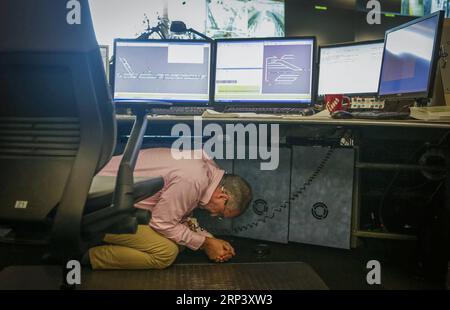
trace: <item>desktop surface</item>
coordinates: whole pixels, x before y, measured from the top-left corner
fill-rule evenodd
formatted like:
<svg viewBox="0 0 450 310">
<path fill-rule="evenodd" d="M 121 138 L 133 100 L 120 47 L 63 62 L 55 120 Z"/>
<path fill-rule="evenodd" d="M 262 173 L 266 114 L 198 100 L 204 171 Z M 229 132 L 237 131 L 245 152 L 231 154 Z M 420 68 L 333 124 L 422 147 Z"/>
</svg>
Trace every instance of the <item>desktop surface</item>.
<svg viewBox="0 0 450 310">
<path fill-rule="evenodd" d="M 256 115 L 252 117 L 240 118 L 227 117 L 219 118 L 211 118 L 203 117 L 203 123 L 206 124 L 209 122 L 229 124 L 236 123 L 268 123 L 285 124 L 300 125 L 323 126 L 338 126 L 361 127 L 394 127 L 407 128 L 450 129 L 450 122 L 440 121 L 426 121 L 413 119 L 401 120 L 385 120 L 363 119 L 332 119 L 331 116 L 327 117 L 308 116 L 300 117 L 279 117 L 269 118 Z M 158 116 L 149 116 L 149 119 L 153 122 L 168 122 L 166 123 L 190 122 L 194 120 L 193 116 L 184 115 L 180 116 L 170 115 L 162 115 Z M 119 122 L 133 121 L 135 118 L 131 115 L 116 115 Z"/>
</svg>

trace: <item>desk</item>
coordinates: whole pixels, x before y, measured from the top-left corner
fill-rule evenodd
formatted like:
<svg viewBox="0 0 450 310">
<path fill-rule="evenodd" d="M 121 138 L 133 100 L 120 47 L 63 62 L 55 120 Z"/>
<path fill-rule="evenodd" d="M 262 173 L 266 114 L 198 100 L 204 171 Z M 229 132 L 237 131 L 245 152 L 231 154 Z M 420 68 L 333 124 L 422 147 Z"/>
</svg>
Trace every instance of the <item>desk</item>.
<svg viewBox="0 0 450 310">
<path fill-rule="evenodd" d="M 375 136 L 385 136 L 386 139 L 399 138 L 412 141 L 417 140 L 423 140 L 441 137 L 442 133 L 450 130 L 450 123 L 440 122 L 428 122 L 416 120 L 371 120 L 349 119 L 335 120 L 337 119 L 315 119 L 308 117 L 294 119 L 268 118 L 263 117 L 257 118 L 202 118 L 203 124 L 215 123 L 219 124 L 250 123 L 262 123 L 279 124 L 281 129 L 280 136 L 287 135 L 294 137 L 304 137 L 313 133 L 304 128 L 324 128 L 355 129 L 361 132 L 371 131 L 369 138 Z M 365 163 L 359 162 L 359 149 L 361 142 L 361 138 L 355 140 L 354 146 L 357 152 L 354 195 L 353 224 L 353 232 L 352 245 L 356 247 L 356 237 L 377 237 L 395 239 L 412 239 L 408 236 L 393 234 L 364 232 L 359 229 L 359 171 L 363 169 L 421 169 L 421 167 L 410 165 L 387 164 L 381 165 L 373 163 Z M 148 133 L 152 133 L 153 126 L 169 126 L 178 123 L 191 123 L 195 120 L 193 116 L 149 116 L 150 128 Z M 118 118 L 119 123 L 129 123 L 135 118 L 132 116 L 120 115 Z M 447 201 L 447 211 L 450 212 L 450 205 Z M 447 179 L 447 189 L 450 189 L 450 186 Z M 450 163 L 450 157 L 446 158 Z M 450 195 L 447 190 L 447 198 Z M 447 170 L 450 165 L 447 163 Z M 450 197 L 446 200 L 450 201 Z"/>
<path fill-rule="evenodd" d="M 416 120 L 370 120 L 348 119 L 343 120 L 327 119 L 312 119 L 308 117 L 296 119 L 283 119 L 277 118 L 271 119 L 254 117 L 256 118 L 202 118 L 203 124 L 215 123 L 220 124 L 251 123 L 262 124 L 260 123 L 280 124 L 280 136 L 301 137 L 313 137 L 317 139 L 324 138 L 316 129 L 351 130 L 355 132 L 354 147 L 356 151 L 355 173 L 353 195 L 352 230 L 352 247 L 356 247 L 360 238 L 378 238 L 408 240 L 415 240 L 414 236 L 360 230 L 360 183 L 361 171 L 366 169 L 395 170 L 399 169 L 412 170 L 419 170 L 423 168 L 417 165 L 381 164 L 360 161 L 359 155 L 362 148 L 373 140 L 404 140 L 412 143 L 422 141 L 436 142 L 450 131 L 450 123 L 440 122 L 428 122 Z M 170 127 L 178 123 L 192 124 L 195 117 L 187 116 L 154 116 L 149 118 L 149 128 L 147 133 L 152 134 L 164 127 Z M 443 244 L 450 244 L 450 238 L 450 151 L 447 144 L 446 152 L 446 167 L 447 177 L 445 182 L 446 188 L 445 224 L 447 233 L 446 240 Z M 119 127 L 126 131 L 123 126 L 127 128 L 131 126 L 134 116 L 118 116 Z M 442 239 L 443 235 L 435 237 Z"/>
<path fill-rule="evenodd" d="M 266 123 L 302 125 L 321 126 L 319 125 L 330 126 L 363 127 L 390 127 L 413 128 L 440 129 L 450 129 L 450 123 L 440 122 L 428 122 L 417 120 L 372 120 L 350 119 L 313 119 L 309 117 L 305 117 L 296 119 L 268 118 L 259 118 L 202 118 L 202 122 L 209 123 L 213 122 L 222 123 Z M 149 121 L 152 122 L 191 122 L 194 120 L 194 116 L 149 116 Z M 130 121 L 134 120 L 134 116 L 122 115 L 117 115 L 117 121 Z"/>
</svg>

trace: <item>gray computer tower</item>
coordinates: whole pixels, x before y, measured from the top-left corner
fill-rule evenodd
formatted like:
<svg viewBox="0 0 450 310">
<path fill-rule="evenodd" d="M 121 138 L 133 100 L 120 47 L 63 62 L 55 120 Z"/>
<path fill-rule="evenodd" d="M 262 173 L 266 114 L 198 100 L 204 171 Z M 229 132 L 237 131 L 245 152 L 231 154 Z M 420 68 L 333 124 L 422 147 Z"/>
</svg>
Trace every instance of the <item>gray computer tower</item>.
<svg viewBox="0 0 450 310">
<path fill-rule="evenodd" d="M 352 200 L 354 168 L 354 150 L 347 148 L 308 147 L 296 146 L 293 151 L 291 194 L 294 198 L 291 202 L 289 229 L 289 241 L 323 246 L 350 249 Z"/>
</svg>

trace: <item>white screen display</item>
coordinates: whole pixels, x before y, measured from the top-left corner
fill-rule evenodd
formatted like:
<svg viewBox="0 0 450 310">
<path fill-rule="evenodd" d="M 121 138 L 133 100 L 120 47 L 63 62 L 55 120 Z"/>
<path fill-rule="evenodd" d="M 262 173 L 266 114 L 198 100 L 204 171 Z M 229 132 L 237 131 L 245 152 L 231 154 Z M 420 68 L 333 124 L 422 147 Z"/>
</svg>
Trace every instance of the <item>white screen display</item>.
<svg viewBox="0 0 450 310">
<path fill-rule="evenodd" d="M 321 96 L 328 94 L 364 94 L 377 93 L 381 67 L 384 43 L 374 43 L 370 44 L 362 44 L 332 47 L 322 47 L 320 53 L 320 59 L 319 82 L 318 95 Z"/>
</svg>

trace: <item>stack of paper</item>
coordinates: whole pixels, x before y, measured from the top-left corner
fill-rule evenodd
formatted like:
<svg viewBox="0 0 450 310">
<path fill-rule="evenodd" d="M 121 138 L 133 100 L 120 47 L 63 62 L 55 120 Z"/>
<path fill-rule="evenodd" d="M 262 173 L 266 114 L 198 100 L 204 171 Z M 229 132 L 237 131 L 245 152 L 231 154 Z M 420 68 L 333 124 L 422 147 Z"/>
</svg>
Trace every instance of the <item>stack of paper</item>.
<svg viewBox="0 0 450 310">
<path fill-rule="evenodd" d="M 419 120 L 430 121 L 439 121 L 450 122 L 450 106 L 439 106 L 435 107 L 422 107 L 424 108 L 416 107 L 412 107 L 411 110 L 411 117 Z"/>
</svg>

